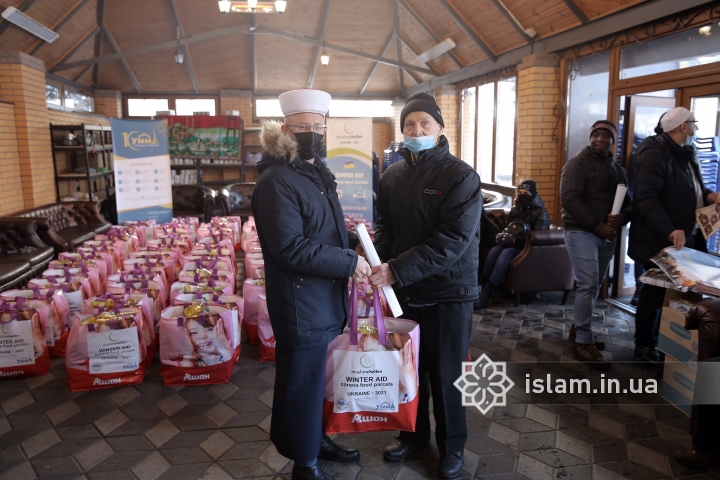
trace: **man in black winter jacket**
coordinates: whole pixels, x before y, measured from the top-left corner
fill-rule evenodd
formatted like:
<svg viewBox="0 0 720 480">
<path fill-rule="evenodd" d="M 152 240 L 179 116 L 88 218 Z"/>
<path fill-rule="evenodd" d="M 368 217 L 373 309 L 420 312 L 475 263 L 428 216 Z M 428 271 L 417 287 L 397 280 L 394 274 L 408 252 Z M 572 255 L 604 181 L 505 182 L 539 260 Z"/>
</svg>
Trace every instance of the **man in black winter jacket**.
<svg viewBox="0 0 720 480">
<path fill-rule="evenodd" d="M 384 458 L 394 461 L 404 459 L 415 450 L 428 445 L 430 438 L 429 399 L 432 392 L 437 444 L 441 454 L 439 474 L 442 478 L 454 478 L 462 471 L 464 445 L 468 435 L 461 393 L 452 383 L 462 374 L 462 364 L 468 350 L 472 324 L 473 302 L 478 293 L 477 278 L 479 243 L 479 227 L 483 201 L 479 176 L 468 164 L 450 154 L 446 137 L 442 135 L 444 125 L 440 110 L 432 96 L 422 93 L 409 97 L 400 116 L 406 146 L 398 151 L 404 160 L 391 165 L 381 177 L 375 240 L 375 246 L 383 263 L 380 267 L 374 267 L 370 281 L 373 286 L 392 285 L 401 304 L 405 317 L 419 323 L 421 335 L 419 368 L 420 384 L 416 432 L 401 432 L 398 442 L 385 449 Z"/>
<path fill-rule="evenodd" d="M 695 210 L 720 200 L 717 194 L 704 187 L 692 140 L 697 129 L 694 114 L 685 108 L 677 107 L 664 114 L 656 131 L 659 135 L 647 137 L 638 148 L 636 180 L 628 252 L 633 261 L 643 263 L 646 269 L 656 268 L 650 259 L 666 247 L 673 246 L 678 249 L 685 247 L 707 252 L 705 240 L 696 223 Z M 637 358 L 655 363 L 660 359 L 656 349 L 660 316 L 665 293 L 665 288 L 644 284 L 641 290 L 636 313 L 635 354 Z"/>
<path fill-rule="evenodd" d="M 280 454 L 294 460 L 292 480 L 330 480 L 317 465 L 317 456 L 339 462 L 357 461 L 360 453 L 335 445 L 322 431 L 327 344 L 340 334 L 348 316 L 348 278 L 352 275 L 357 279 L 371 275 L 369 264 L 351 248 L 333 176 L 319 157 L 325 131 L 324 116 L 329 107 L 330 94 L 315 90 L 296 90 L 279 95 L 280 104 L 285 116 L 284 124 L 266 123 L 260 133 L 264 149 L 262 160 L 256 165 L 260 175 L 254 190 L 252 206 L 265 264 L 268 314 L 276 340 L 276 371 L 270 437 Z"/>
<path fill-rule="evenodd" d="M 623 167 L 616 162 L 611 151 L 617 140 L 617 129 L 612 122 L 604 120 L 594 123 L 590 130 L 590 145 L 566 163 L 562 171 L 560 186 L 560 198 L 565 229 L 565 242 L 573 267 L 577 284 L 574 307 L 574 324 L 570 332 L 570 338 L 574 340 L 573 353 L 578 360 L 586 362 L 593 368 L 610 368 L 609 361 L 598 351 L 604 348 L 604 341 L 594 338 L 591 326 L 593 309 L 602 283 L 614 252 L 616 234 L 630 220 L 631 197 L 626 194 L 620 213 L 615 215 L 611 213 L 618 185 L 627 185 L 627 175 Z"/>
</svg>

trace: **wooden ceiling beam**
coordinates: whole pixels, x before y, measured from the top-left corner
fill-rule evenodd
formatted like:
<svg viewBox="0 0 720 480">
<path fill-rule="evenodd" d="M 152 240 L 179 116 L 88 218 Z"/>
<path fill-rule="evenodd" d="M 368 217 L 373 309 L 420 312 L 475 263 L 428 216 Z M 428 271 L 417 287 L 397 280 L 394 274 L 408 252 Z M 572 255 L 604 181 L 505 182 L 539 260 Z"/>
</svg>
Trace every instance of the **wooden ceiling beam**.
<svg viewBox="0 0 720 480">
<path fill-rule="evenodd" d="M 324 41 L 324 33 L 326 26 L 329 14 L 331 2 L 333 0 L 326 0 L 324 10 L 323 18 L 320 26 L 320 30 L 316 38 L 321 41 Z M 316 75 L 318 63 L 319 63 L 321 54 L 321 50 L 319 46 L 318 46 L 314 57 L 314 61 L 311 67 L 311 71 L 309 79 L 307 88 L 310 89 L 313 87 L 314 81 Z"/>
<path fill-rule="evenodd" d="M 97 0 L 97 25 L 101 28 L 104 24 L 104 16 L 105 0 Z M 103 36 L 101 32 L 100 34 L 96 36 L 96 40 L 94 54 L 96 58 L 100 56 L 102 47 L 102 42 Z M 93 85 L 97 85 L 98 81 L 99 73 L 99 64 L 95 64 L 93 67 L 92 81 Z"/>
<path fill-rule="evenodd" d="M 321 42 L 315 39 L 289 32 L 275 29 L 258 24 L 253 33 L 256 34 L 268 34 L 282 37 L 299 42 L 323 47 L 329 50 L 337 51 L 345 54 L 395 67 L 400 67 L 416 71 L 430 75 L 435 75 L 431 70 L 397 61 L 387 59 L 337 45 Z"/>
<path fill-rule="evenodd" d="M 590 20 L 580 6 L 576 4 L 574 0 L 563 0 L 566 5 L 572 12 L 584 25 L 586 23 Z"/>
<path fill-rule="evenodd" d="M 76 82 L 78 81 L 78 79 L 82 77 L 89 69 L 93 67 L 92 65 L 87 65 L 89 66 L 85 66 L 79 73 L 74 76 L 72 80 Z M 95 83 L 97 82 L 92 82 Z"/>
<path fill-rule="evenodd" d="M 140 85 L 136 77 L 132 71 L 129 65 L 124 57 L 121 57 L 120 60 L 124 68 L 134 87 L 138 93 L 142 92 Z M 109 43 L 117 55 L 122 53 L 117 44 L 115 40 L 107 27 L 103 25 L 102 29 Z"/>
<path fill-rule="evenodd" d="M 395 43 L 394 47 L 395 51 L 395 58 L 399 63 L 402 59 L 400 52 L 400 40 L 398 34 L 397 9 L 397 5 L 396 0 L 390 0 L 390 5 L 391 15 L 393 26 L 393 35 L 395 39 Z M 398 67 L 397 69 L 398 85 L 398 90 L 403 90 L 404 88 L 403 82 L 402 69 Z"/>
<path fill-rule="evenodd" d="M 93 38 L 99 33 L 101 29 L 99 26 L 95 26 L 92 30 L 87 33 L 65 54 L 48 69 L 48 71 L 54 71 L 55 68 L 61 66 L 66 65 L 67 60 L 69 59 L 89 41 Z"/>
<path fill-rule="evenodd" d="M 497 56 L 495 54 L 474 29 L 465 19 L 455 7 L 451 4 L 449 0 L 437 0 L 460 27 L 476 44 L 488 57 L 494 60 Z"/>
<path fill-rule="evenodd" d="M 407 4 L 405 0 L 398 0 L 399 2 L 405 9 L 429 36 L 433 38 L 436 43 L 440 43 L 442 40 L 431 28 L 419 15 L 411 6 Z M 448 54 L 457 65 L 458 67 L 462 68 L 465 66 L 453 52 L 449 50 Z"/>
<path fill-rule="evenodd" d="M 427 67 L 435 72 L 435 74 L 439 76 L 440 74 L 436 69 L 419 58 L 420 57 L 420 53 L 401 32 L 397 32 L 400 39 L 413 53 L 413 54 L 417 56 L 419 60 L 427 66 Z"/>
<path fill-rule="evenodd" d="M 96 58 L 78 61 L 56 66 L 56 70 L 61 70 L 74 68 L 86 65 L 127 58 L 127 57 L 141 55 L 152 52 L 176 48 L 178 44 L 178 40 L 174 40 L 168 42 L 147 46 L 119 53 L 104 55 Z M 189 37 L 181 38 L 179 42 L 181 46 L 234 34 L 245 34 L 250 33 L 250 25 L 246 24 L 241 24 L 234 26 L 215 30 L 201 34 L 194 35 Z"/>
<path fill-rule="evenodd" d="M 185 61 L 190 78 L 194 89 L 197 94 L 199 91 L 198 84 L 188 46 L 183 44 L 182 48 L 185 56 Z M 177 28 L 179 29 L 181 38 L 185 36 L 183 27 L 180 18 L 176 3 L 176 0 L 169 0 Z"/>
<path fill-rule="evenodd" d="M 528 44 L 532 42 L 532 39 L 519 24 L 519 22 L 515 16 L 509 10 L 509 9 L 498 0 L 490 0 L 498 11 L 500 12 L 507 21 L 507 22 L 511 24 L 517 32 Z M 565 0 L 568 1 L 573 1 L 571 0 Z"/>
<path fill-rule="evenodd" d="M 75 16 L 75 14 L 87 4 L 89 0 L 79 0 L 69 11 L 65 13 L 61 19 L 54 25 L 53 24 L 52 30 L 57 33 L 61 28 Z M 39 40 L 29 52 L 29 55 L 33 55 L 43 46 L 48 43 L 43 40 Z"/>
<path fill-rule="evenodd" d="M 25 12 L 38 0 L 24 0 L 16 9 L 22 12 Z M 9 29 L 9 27 L 14 24 L 7 20 L 3 19 L 0 23 L 0 37 Z"/>
<path fill-rule="evenodd" d="M 379 63 L 375 63 L 372 68 L 365 80 L 359 92 L 361 96 L 369 84 L 371 80 L 379 65 Z M 391 33 L 386 42 L 379 56 L 384 56 L 392 41 L 395 35 Z"/>
</svg>

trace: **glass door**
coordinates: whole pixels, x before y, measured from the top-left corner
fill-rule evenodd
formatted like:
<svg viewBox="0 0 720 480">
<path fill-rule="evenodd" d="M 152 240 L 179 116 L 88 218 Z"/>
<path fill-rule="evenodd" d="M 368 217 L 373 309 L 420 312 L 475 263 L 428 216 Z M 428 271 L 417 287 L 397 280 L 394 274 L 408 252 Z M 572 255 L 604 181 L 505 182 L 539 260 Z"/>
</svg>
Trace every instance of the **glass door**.
<svg viewBox="0 0 720 480">
<path fill-rule="evenodd" d="M 657 125 L 661 115 L 670 109 L 674 108 L 676 102 L 672 91 L 657 92 L 657 97 L 652 93 L 622 97 L 621 102 L 619 126 L 618 158 L 628 174 L 630 193 L 634 194 L 634 187 L 637 149 L 643 140 L 649 136 L 655 135 L 654 129 Z M 627 254 L 629 228 L 630 223 L 622 229 L 612 266 L 612 296 L 616 298 L 630 296 L 635 292 L 636 278 L 642 274 L 642 267 L 638 264 L 637 269 L 633 261 Z"/>
</svg>

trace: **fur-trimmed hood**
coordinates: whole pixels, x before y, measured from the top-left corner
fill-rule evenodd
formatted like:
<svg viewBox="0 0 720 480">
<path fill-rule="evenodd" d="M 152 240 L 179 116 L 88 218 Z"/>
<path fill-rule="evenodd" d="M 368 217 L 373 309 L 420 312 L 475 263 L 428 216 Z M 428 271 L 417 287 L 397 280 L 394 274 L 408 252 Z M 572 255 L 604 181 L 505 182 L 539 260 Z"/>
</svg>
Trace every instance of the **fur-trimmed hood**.
<svg viewBox="0 0 720 480">
<path fill-rule="evenodd" d="M 282 123 L 275 121 L 267 121 L 262 126 L 260 135 L 260 139 L 263 149 L 270 157 L 281 158 L 288 162 L 292 160 L 297 156 L 298 150 L 298 145 L 296 141 L 283 133 L 281 129 Z"/>
</svg>

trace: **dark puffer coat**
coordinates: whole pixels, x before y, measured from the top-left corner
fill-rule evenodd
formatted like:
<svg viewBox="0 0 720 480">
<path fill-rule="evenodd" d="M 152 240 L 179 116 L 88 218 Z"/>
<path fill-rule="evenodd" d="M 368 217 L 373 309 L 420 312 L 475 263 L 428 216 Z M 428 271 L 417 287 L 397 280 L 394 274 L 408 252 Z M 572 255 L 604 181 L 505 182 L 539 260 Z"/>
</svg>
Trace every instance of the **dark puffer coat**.
<svg viewBox="0 0 720 480">
<path fill-rule="evenodd" d="M 264 150 L 262 159 L 257 166 L 260 175 L 253 192 L 252 207 L 264 259 L 266 274 L 266 293 L 269 316 L 277 343 L 295 349 L 309 348 L 328 343 L 340 333 L 348 316 L 348 279 L 356 268 L 358 256 L 350 247 L 333 175 L 319 160 L 314 164 L 297 158 L 297 143 L 281 132 L 279 123 L 266 123 L 261 134 Z"/>
<path fill-rule="evenodd" d="M 387 262 L 396 280 L 393 287 L 401 301 L 412 304 L 422 304 L 442 302 L 462 302 L 474 300 L 478 294 L 477 278 L 481 211 L 483 200 L 479 175 L 466 163 L 450 154 L 446 137 L 442 136 L 438 146 L 421 152 L 416 163 L 412 164 L 410 151 L 404 148 L 399 151 L 404 160 L 391 165 L 381 176 L 375 239 L 375 246 L 382 261 Z"/>
</svg>

